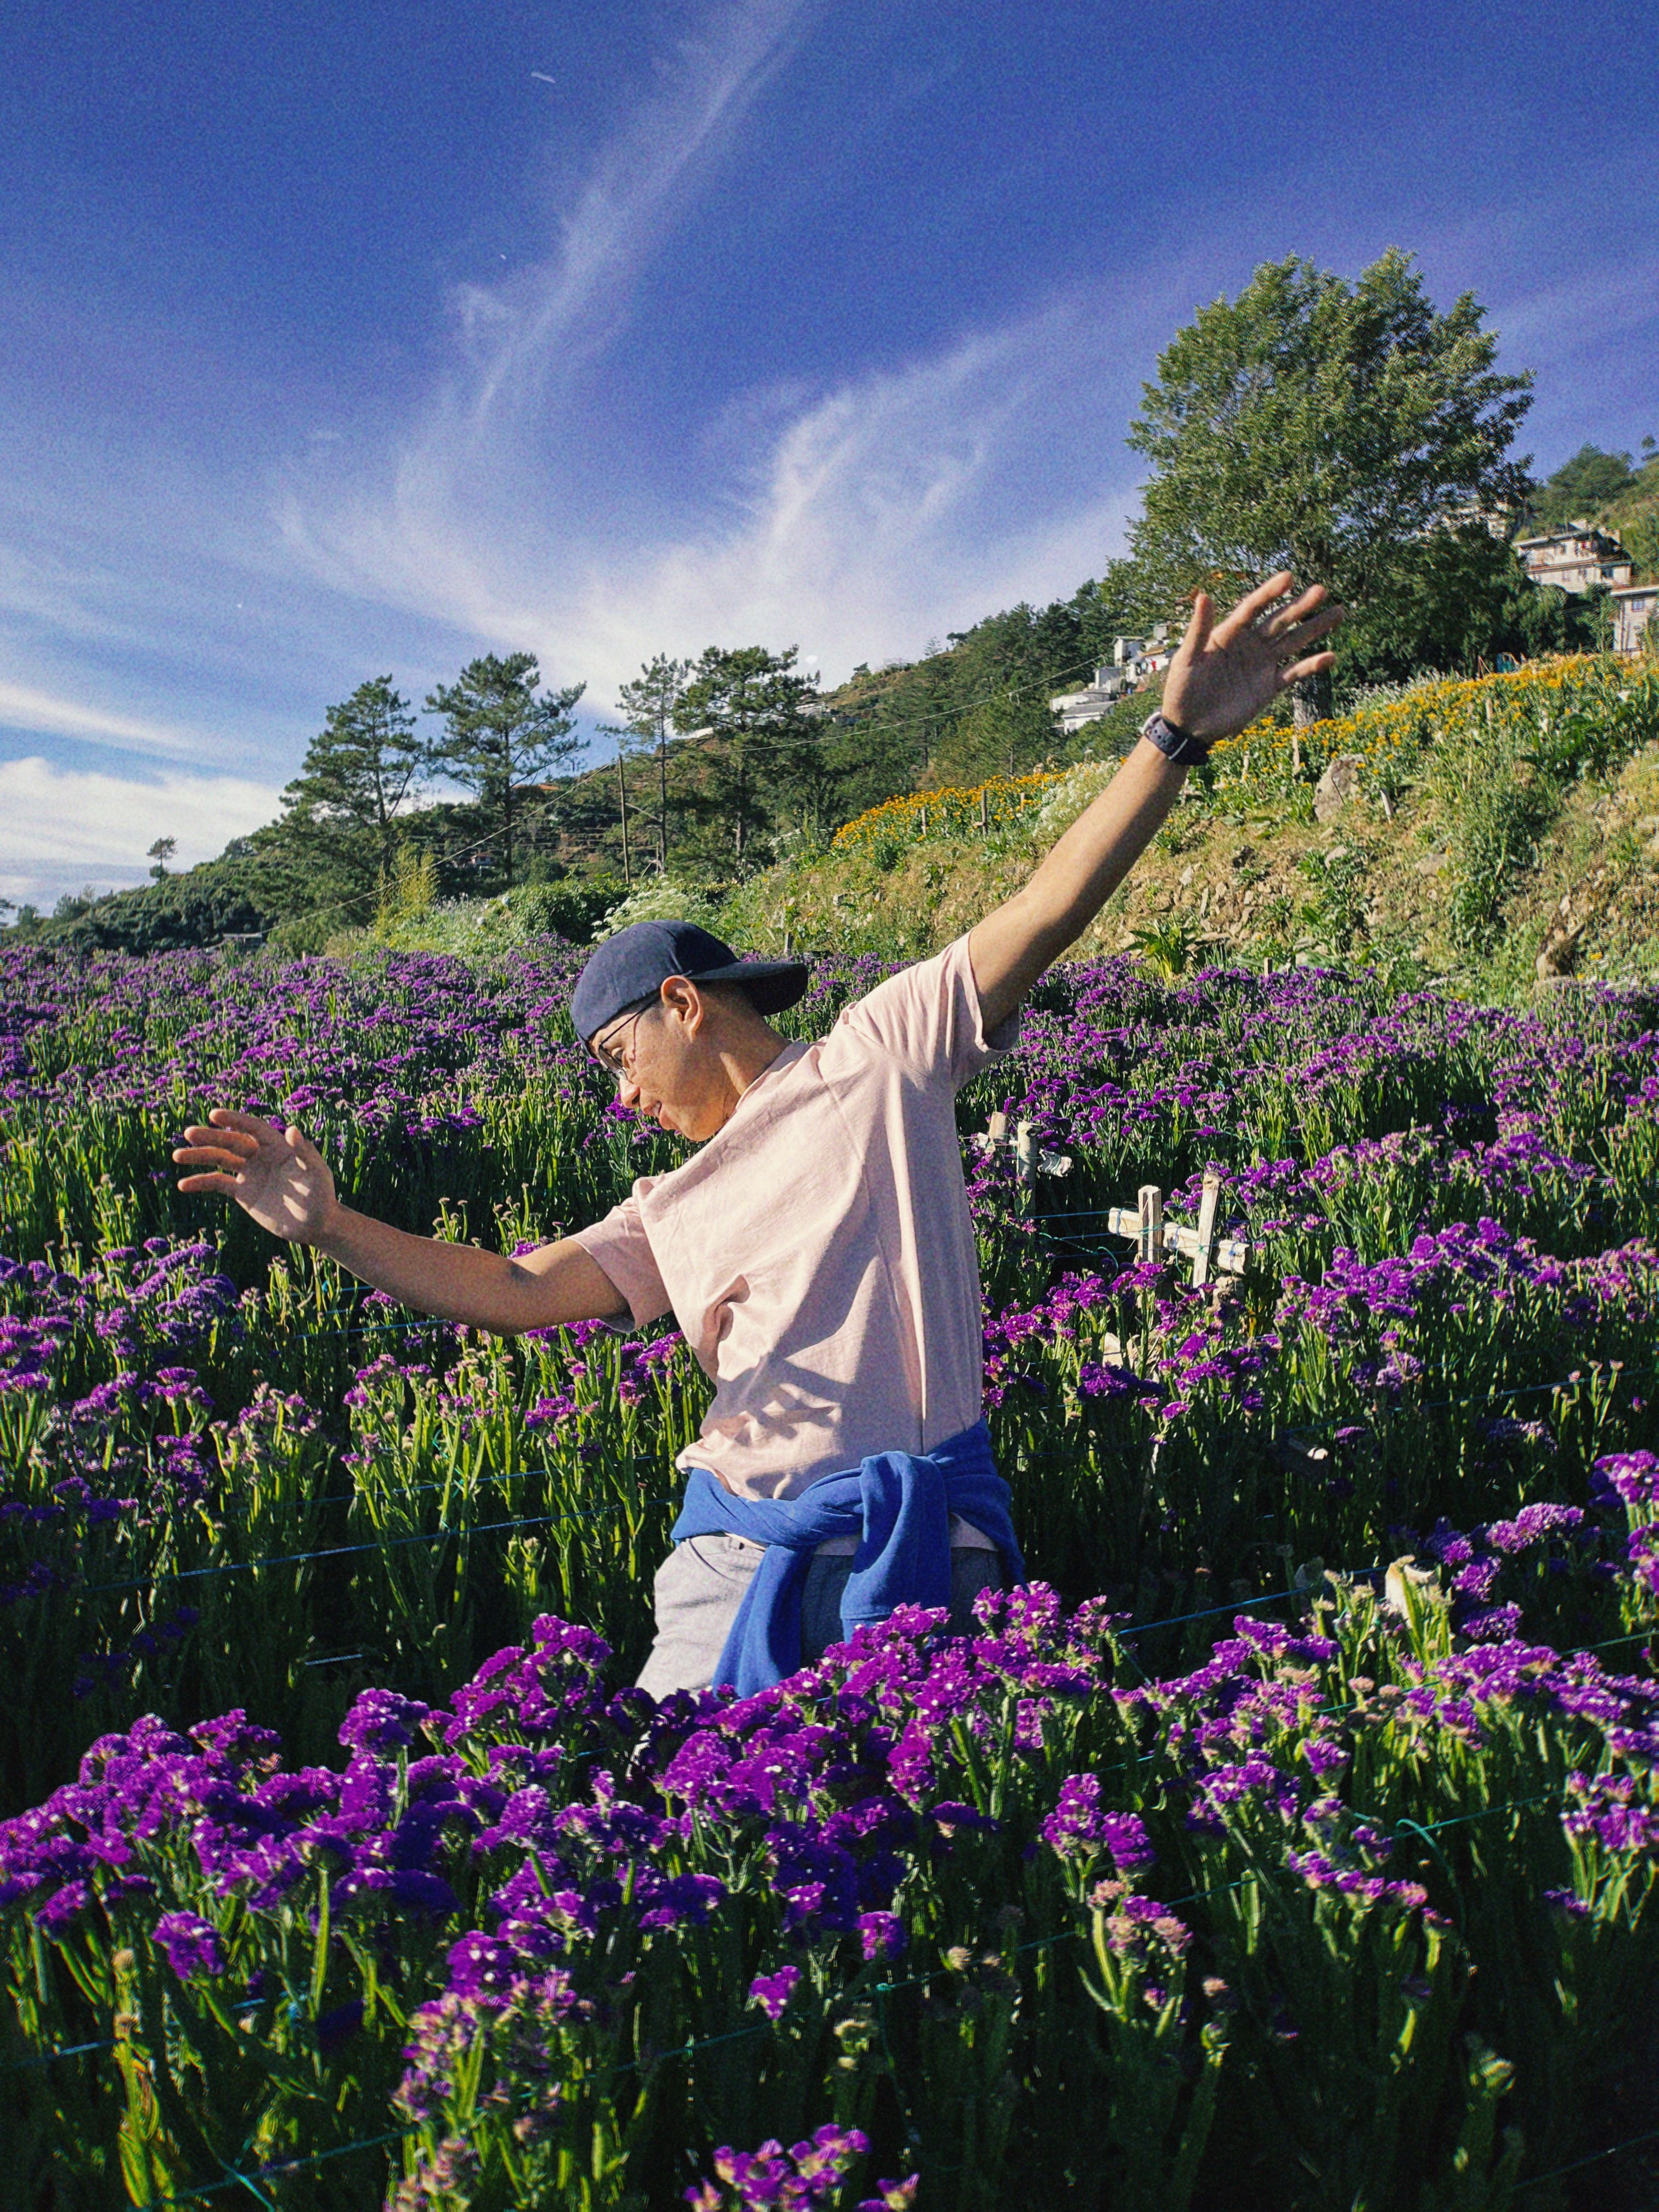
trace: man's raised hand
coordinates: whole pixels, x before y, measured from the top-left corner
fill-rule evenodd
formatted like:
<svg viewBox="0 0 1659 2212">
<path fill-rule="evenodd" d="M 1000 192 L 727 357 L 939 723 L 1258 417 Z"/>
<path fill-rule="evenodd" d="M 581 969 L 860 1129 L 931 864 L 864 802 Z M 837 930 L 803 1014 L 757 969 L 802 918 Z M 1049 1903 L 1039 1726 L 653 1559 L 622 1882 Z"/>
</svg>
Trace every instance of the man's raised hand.
<svg viewBox="0 0 1659 2212">
<path fill-rule="evenodd" d="M 294 1126 L 283 1132 L 258 1116 L 216 1107 L 210 1110 L 207 1124 L 188 1127 L 172 1156 L 175 1164 L 193 1170 L 178 1180 L 181 1193 L 222 1194 L 233 1199 L 262 1227 L 286 1241 L 311 1244 L 319 1242 L 336 1208 L 335 1190 L 331 1171 L 314 1146 Z"/>
<path fill-rule="evenodd" d="M 1206 592 L 1196 593 L 1188 629 L 1169 666 L 1160 709 L 1167 722 L 1207 744 L 1235 734 L 1254 720 L 1278 694 L 1293 683 L 1334 665 L 1334 653 L 1307 651 L 1343 619 L 1344 609 L 1324 605 L 1325 588 L 1317 584 L 1270 615 L 1267 611 L 1294 587 L 1290 572 L 1279 572 L 1247 596 L 1218 623 L 1213 618 L 1213 604 Z"/>
</svg>

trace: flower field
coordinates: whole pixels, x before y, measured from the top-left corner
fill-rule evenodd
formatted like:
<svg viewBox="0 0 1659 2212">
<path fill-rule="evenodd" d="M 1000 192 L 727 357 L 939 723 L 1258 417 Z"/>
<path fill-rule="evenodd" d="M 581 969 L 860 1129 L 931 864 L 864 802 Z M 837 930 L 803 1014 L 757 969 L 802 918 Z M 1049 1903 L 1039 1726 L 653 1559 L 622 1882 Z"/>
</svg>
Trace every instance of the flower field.
<svg viewBox="0 0 1659 2212">
<path fill-rule="evenodd" d="M 0 955 L 5 1095 L 0 1195 L 0 1904 L 9 1994 L 0 2014 L 0 2198 L 35 2210 L 247 2201 L 288 2208 L 900 2207 L 991 2212 L 1036 2191 L 1079 2207 L 1453 2212 L 1650 2203 L 1659 1710 L 1648 1653 L 1659 1619 L 1659 1040 L 1651 1000 L 1604 991 L 1524 1015 L 1321 974 L 1209 973 L 1166 990 L 1121 962 L 1059 969 L 1038 988 L 1017 1054 L 963 1096 L 961 1123 L 986 1289 L 987 1408 L 1033 1583 L 982 1603 L 981 1634 L 957 1644 L 903 1615 L 757 1698 L 648 1701 L 630 1688 L 703 1385 L 682 1343 L 580 1328 L 506 1345 L 422 1322 L 171 1184 L 173 1133 L 218 1102 L 301 1121 L 356 1203 L 410 1228 L 514 1246 L 588 1220 L 677 1152 L 619 1112 L 562 1018 L 580 953 L 556 944 L 487 965 L 410 954 L 362 963 Z M 1184 1223 L 1212 1165 L 1249 1267 L 1217 1293 L 1104 1233 L 1105 1211 L 1154 1182 Z M 826 961 L 794 1022 L 815 1032 L 883 971 Z M 984 1128 L 995 1109 L 1029 1121 L 1052 1169 L 1030 1192 Z"/>
<path fill-rule="evenodd" d="M 1020 776 L 997 776 L 972 787 L 953 787 L 896 795 L 844 824 L 836 831 L 833 843 L 841 849 L 879 851 L 894 838 L 904 841 L 932 836 L 962 836 L 1001 830 L 1023 820 L 1040 805 L 1044 795 L 1060 779 L 1058 773 L 1037 770 Z"/>
</svg>

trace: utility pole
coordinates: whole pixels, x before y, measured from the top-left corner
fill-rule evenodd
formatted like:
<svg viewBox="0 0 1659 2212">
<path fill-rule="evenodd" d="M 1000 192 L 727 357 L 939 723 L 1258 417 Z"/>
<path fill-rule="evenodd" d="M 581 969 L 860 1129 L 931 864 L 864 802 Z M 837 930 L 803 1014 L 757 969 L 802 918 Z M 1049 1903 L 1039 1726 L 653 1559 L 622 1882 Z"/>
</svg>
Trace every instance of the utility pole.
<svg viewBox="0 0 1659 2212">
<path fill-rule="evenodd" d="M 624 882 L 631 889 L 631 872 L 627 793 L 625 775 L 626 747 L 624 735 L 618 732 L 617 769 Z"/>
</svg>

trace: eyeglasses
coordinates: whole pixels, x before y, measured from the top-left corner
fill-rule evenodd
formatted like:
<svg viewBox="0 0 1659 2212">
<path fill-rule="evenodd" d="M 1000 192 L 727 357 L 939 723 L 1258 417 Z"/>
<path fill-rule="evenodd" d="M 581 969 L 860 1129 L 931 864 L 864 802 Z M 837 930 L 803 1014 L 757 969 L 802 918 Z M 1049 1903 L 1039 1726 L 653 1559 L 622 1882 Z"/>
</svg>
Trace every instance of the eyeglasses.
<svg viewBox="0 0 1659 2212">
<path fill-rule="evenodd" d="M 629 1036 L 627 1047 L 619 1048 L 615 1039 L 621 1032 L 612 1031 L 612 1041 L 602 1043 L 595 1040 L 590 1042 L 590 1051 L 601 1067 L 612 1075 L 620 1078 L 631 1073 L 632 1033 L 642 1014 L 656 1003 L 658 994 L 653 993 L 636 1004 L 630 1018 L 623 1024 Z"/>
</svg>

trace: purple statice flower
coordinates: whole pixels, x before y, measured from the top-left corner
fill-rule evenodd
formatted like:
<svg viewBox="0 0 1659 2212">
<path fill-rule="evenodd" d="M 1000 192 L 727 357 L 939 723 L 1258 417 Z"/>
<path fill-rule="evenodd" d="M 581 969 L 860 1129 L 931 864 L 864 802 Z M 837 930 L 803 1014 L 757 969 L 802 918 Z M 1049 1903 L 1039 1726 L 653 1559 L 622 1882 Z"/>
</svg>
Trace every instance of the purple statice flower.
<svg viewBox="0 0 1659 2212">
<path fill-rule="evenodd" d="M 1595 1503 L 1606 1504 L 1617 1501 L 1629 1507 L 1644 1508 L 1659 1505 L 1659 1455 L 1644 1449 L 1603 1455 L 1595 1462 L 1590 1479 L 1590 1494 Z"/>
<path fill-rule="evenodd" d="M 216 1929 L 206 1920 L 189 1911 L 175 1911 L 160 1916 L 152 1932 L 152 1941 L 162 1950 L 174 1975 L 182 1981 L 196 1978 L 218 1979 L 225 1974 L 228 1963 L 222 1941 Z"/>
<path fill-rule="evenodd" d="M 1238 1762 L 1215 1766 L 1192 1778 L 1192 1797 L 1186 1824 L 1194 1830 L 1218 1834 L 1225 1832 L 1227 1810 L 1238 1805 L 1256 1805 L 1282 1821 L 1294 1819 L 1300 1809 L 1300 1797 L 1293 1778 L 1267 1758 L 1257 1754 Z"/>
<path fill-rule="evenodd" d="M 1563 1826 L 1573 1839 L 1593 1838 L 1609 1853 L 1639 1852 L 1650 1857 L 1659 1857 L 1659 1809 L 1636 1776 L 1627 1771 L 1588 1776 L 1579 1772 L 1570 1774 L 1567 1783 L 1568 1809 L 1563 1815 Z"/>
<path fill-rule="evenodd" d="M 1632 1530 L 1627 1541 L 1627 1562 L 1636 1583 L 1651 1597 L 1659 1597 L 1659 1525 L 1650 1525 Z"/>
<path fill-rule="evenodd" d="M 1593 1908 L 1569 1888 L 1559 1887 L 1546 1889 L 1542 1894 L 1544 1903 L 1570 1923 L 1589 1919 Z"/>
<path fill-rule="evenodd" d="M 1511 1520 L 1492 1522 L 1486 1532 L 1486 1542 L 1492 1551 L 1505 1553 L 1520 1553 L 1555 1533 L 1575 1532 L 1583 1525 L 1584 1515 L 1578 1509 L 1548 1502 L 1539 1502 L 1524 1506 Z"/>
<path fill-rule="evenodd" d="M 1472 1606 L 1484 1605 L 1492 1595 L 1502 1568 L 1501 1559 L 1489 1555 L 1474 1559 L 1454 1575 L 1451 1586 L 1455 1595 Z"/>
<path fill-rule="evenodd" d="M 771 2139 L 747 2154 L 724 2146 L 714 2152 L 713 2175 L 685 2191 L 684 2202 L 696 2212 L 806 2212 L 836 2197 L 851 2166 L 869 2151 L 868 2140 L 858 2128 L 841 2128 L 832 2123 L 820 2127 L 812 2137 L 786 2151 L 779 2142 Z"/>
<path fill-rule="evenodd" d="M 642 1872 L 635 1887 L 635 1899 L 641 1908 L 638 1924 L 642 1929 L 671 1929 L 684 1925 L 702 1925 L 708 1922 L 726 1894 L 725 1884 L 714 1875 L 687 1873 L 664 1877 L 647 1869 Z"/>
<path fill-rule="evenodd" d="M 775 1973 L 757 1975 L 750 1983 L 748 1995 L 750 2002 L 758 2006 L 769 2021 L 775 2023 L 783 2014 L 802 1978 L 800 1969 L 787 1963 Z"/>
<path fill-rule="evenodd" d="M 889 1911 L 870 1911 L 860 1915 L 857 1923 L 863 1955 L 866 1961 L 894 1959 L 902 1954 L 908 1942 L 907 1932 L 898 1917 Z"/>
<path fill-rule="evenodd" d="M 60 1943 L 65 1940 L 71 1929 L 92 1905 L 94 1895 L 90 1884 L 83 1879 L 64 1881 L 34 1914 L 35 1923 L 51 1942 Z"/>
<path fill-rule="evenodd" d="M 1155 1856 L 1143 1822 L 1136 1814 L 1114 1812 L 1102 1807 L 1100 1781 L 1094 1774 L 1070 1776 L 1061 1785 L 1055 1809 L 1042 1825 L 1042 1837 L 1061 1858 L 1088 1857 L 1104 1849 L 1120 1872 L 1128 1874 L 1152 1863 Z"/>
<path fill-rule="evenodd" d="M 449 1994 L 462 2000 L 504 1999 L 514 1979 L 515 1955 L 508 1944 L 473 1930 L 452 1947 L 447 1955 Z"/>
<path fill-rule="evenodd" d="M 1114 1882 L 1100 1885 L 1089 1901 L 1103 1915 L 1103 1931 L 1113 1954 L 1147 1971 L 1166 1972 L 1184 1958 L 1193 1938 L 1187 1924 L 1159 1900 L 1125 1893 L 1122 1884 Z M 1161 2006 L 1164 1992 L 1159 1987 L 1152 1992 Z"/>
</svg>

